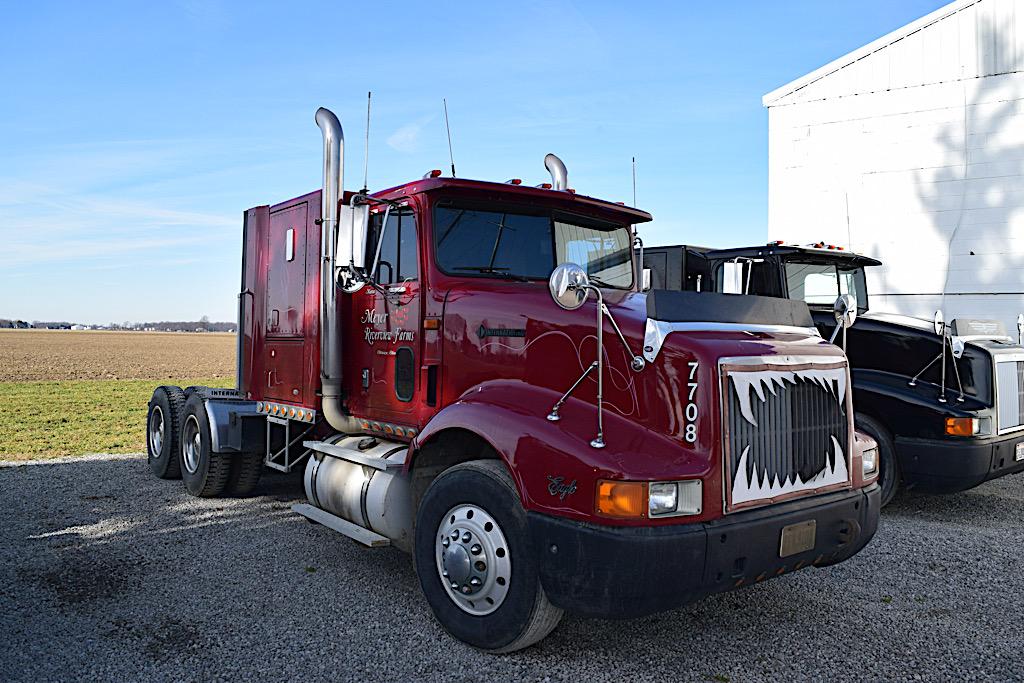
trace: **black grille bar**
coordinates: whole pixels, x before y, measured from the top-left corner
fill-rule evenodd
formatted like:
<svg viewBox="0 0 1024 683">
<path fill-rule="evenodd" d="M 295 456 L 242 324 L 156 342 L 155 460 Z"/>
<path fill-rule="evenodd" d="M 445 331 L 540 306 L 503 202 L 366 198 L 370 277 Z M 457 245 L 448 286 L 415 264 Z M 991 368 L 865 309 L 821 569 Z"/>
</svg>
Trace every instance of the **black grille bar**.
<svg viewBox="0 0 1024 683">
<path fill-rule="evenodd" d="M 837 399 L 839 387 L 833 380 L 831 393 L 816 382 L 797 377 L 795 385 L 786 379 L 782 385 L 774 384 L 774 394 L 766 385 L 762 385 L 765 401 L 761 400 L 754 388 L 750 387 L 750 406 L 756 425 L 750 423 L 743 415 L 735 386 L 730 378 L 735 372 L 725 374 L 722 390 L 727 392 L 728 436 L 725 448 L 734 482 L 744 450 L 749 447 L 746 462 L 746 476 L 753 479 L 755 468 L 760 479 L 767 475 L 769 483 L 777 478 L 780 484 L 799 476 L 804 483 L 824 469 L 836 467 L 833 438 L 838 442 L 843 454 L 848 454 L 848 419 L 845 400 Z"/>
</svg>

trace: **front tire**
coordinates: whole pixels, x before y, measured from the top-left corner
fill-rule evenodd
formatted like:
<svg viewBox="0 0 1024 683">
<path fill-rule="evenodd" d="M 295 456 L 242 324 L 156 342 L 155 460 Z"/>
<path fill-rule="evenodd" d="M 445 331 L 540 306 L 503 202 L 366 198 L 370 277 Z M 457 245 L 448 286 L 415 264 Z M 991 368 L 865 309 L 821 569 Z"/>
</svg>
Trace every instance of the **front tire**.
<svg viewBox="0 0 1024 683">
<path fill-rule="evenodd" d="M 887 429 L 874 418 L 860 413 L 855 413 L 855 427 L 872 437 L 878 443 L 879 457 L 879 470 L 880 504 L 883 508 L 893 499 L 900 485 L 900 474 L 893 441 Z"/>
<path fill-rule="evenodd" d="M 513 482 L 502 462 L 494 460 L 477 460 L 457 465 L 441 473 L 427 489 L 417 513 L 414 554 L 416 569 L 423 592 L 439 623 L 455 637 L 473 646 L 492 653 L 507 653 L 528 647 L 546 637 L 559 623 L 563 612 L 548 601 L 539 578 L 536 556 L 529 536 L 526 517 Z"/>
<path fill-rule="evenodd" d="M 146 438 L 147 446 L 148 465 L 153 474 L 162 479 L 181 479 L 180 461 L 178 456 L 180 427 L 185 401 L 184 392 L 177 386 L 161 386 L 156 388 L 148 405 Z"/>
<path fill-rule="evenodd" d="M 191 394 L 185 404 L 185 409 L 183 414 L 179 449 L 182 478 L 186 488 L 192 495 L 203 497 L 215 497 L 223 492 L 229 477 L 231 468 L 230 456 L 212 452 L 212 442 L 210 426 L 204 402 L 198 394 Z"/>
</svg>

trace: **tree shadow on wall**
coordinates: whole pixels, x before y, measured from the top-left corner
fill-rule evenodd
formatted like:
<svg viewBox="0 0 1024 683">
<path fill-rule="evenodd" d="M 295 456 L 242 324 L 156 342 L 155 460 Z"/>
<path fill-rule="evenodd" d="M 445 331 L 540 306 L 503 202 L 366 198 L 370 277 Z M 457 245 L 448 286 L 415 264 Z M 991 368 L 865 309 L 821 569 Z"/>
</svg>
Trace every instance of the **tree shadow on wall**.
<svg viewBox="0 0 1024 683">
<path fill-rule="evenodd" d="M 914 173 L 919 201 L 930 217 L 934 234 L 947 245 L 946 262 L 935 264 L 944 269 L 942 306 L 948 321 L 954 317 L 992 317 L 975 312 L 962 294 L 1024 293 L 1024 248 L 1015 247 L 1014 238 L 1024 238 L 1024 233 L 1014 226 L 1014 215 L 1024 208 L 1024 135 L 1019 134 L 1024 121 L 1018 110 L 1024 100 L 1024 85 L 1021 80 L 998 75 L 995 62 L 1000 56 L 1019 53 L 1022 47 L 1006 37 L 1012 35 L 1011 27 L 984 21 L 979 32 L 979 41 L 994 48 L 984 54 L 985 71 L 995 75 L 961 81 L 963 95 L 962 118 L 945 126 L 935 140 L 945 151 L 947 164 L 939 168 L 923 168 Z M 1001 317 L 1011 330 L 1017 311 L 1005 311 Z"/>
</svg>

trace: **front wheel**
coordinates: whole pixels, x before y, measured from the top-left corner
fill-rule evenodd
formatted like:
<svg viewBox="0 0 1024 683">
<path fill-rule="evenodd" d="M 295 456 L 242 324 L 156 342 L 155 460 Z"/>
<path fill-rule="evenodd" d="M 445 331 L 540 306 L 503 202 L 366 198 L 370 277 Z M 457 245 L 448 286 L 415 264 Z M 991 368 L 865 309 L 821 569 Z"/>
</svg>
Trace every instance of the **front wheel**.
<svg viewBox="0 0 1024 683">
<path fill-rule="evenodd" d="M 892 500 L 896 493 L 900 483 L 900 474 L 893 442 L 887 430 L 875 419 L 863 414 L 857 413 L 855 417 L 855 427 L 872 437 L 878 443 L 879 457 L 879 469 L 878 482 L 880 489 L 880 504 L 883 508 Z"/>
<path fill-rule="evenodd" d="M 536 559 L 528 534 L 526 517 L 512 480 L 502 462 L 493 460 L 479 460 L 454 466 L 437 477 L 426 491 L 417 514 L 414 555 L 420 584 L 436 618 L 447 631 L 464 642 L 491 653 L 507 653 L 530 646 L 547 636 L 559 623 L 563 611 L 550 604 L 540 583 Z"/>
</svg>

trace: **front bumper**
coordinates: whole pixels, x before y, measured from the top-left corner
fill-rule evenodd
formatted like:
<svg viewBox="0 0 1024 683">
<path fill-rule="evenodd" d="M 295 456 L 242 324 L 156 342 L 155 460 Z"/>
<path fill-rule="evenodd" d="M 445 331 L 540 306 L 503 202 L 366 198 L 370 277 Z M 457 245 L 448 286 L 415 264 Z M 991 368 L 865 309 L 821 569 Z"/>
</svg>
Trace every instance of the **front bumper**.
<svg viewBox="0 0 1024 683">
<path fill-rule="evenodd" d="M 714 593 L 727 591 L 812 565 L 822 566 L 846 560 L 866 545 L 876 532 L 880 507 L 878 486 L 874 484 L 865 489 L 840 492 L 730 515 L 714 522 L 654 527 L 609 527 L 578 522 L 532 513 L 528 515 L 531 536 L 536 544 L 541 581 L 551 603 L 573 613 L 602 618 L 630 618 L 672 609 Z M 817 525 L 815 546 L 811 550 L 784 558 L 779 558 L 782 527 L 814 519 Z"/>
<path fill-rule="evenodd" d="M 1024 433 L 1019 432 L 1012 434 L 981 439 L 971 438 L 942 440 L 897 438 L 895 444 L 902 480 L 906 485 L 930 492 L 949 493 L 970 489 L 986 481 L 1005 475 L 1024 471 L 1024 461 L 1015 460 L 1015 451 L 1017 444 L 1024 442 Z"/>
</svg>

